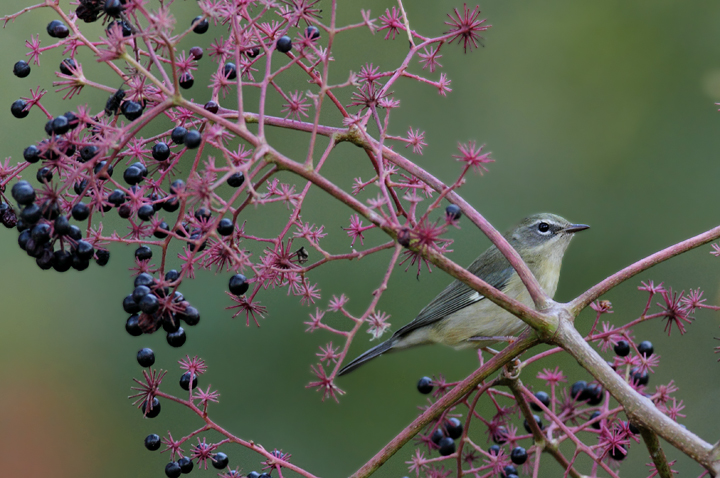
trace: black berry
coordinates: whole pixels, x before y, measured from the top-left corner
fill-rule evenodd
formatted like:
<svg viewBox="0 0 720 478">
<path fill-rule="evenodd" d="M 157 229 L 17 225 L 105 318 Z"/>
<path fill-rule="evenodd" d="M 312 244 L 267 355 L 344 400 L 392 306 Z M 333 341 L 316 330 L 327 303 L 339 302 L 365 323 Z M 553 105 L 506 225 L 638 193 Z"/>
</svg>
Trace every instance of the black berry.
<svg viewBox="0 0 720 478">
<path fill-rule="evenodd" d="M 114 169 L 111 164 L 107 164 L 106 161 L 99 161 L 93 169 L 94 173 L 97 175 L 98 179 L 102 179 L 106 180 L 113 176 Z"/>
<path fill-rule="evenodd" d="M 21 180 L 14 184 L 11 190 L 11 194 L 14 199 L 21 205 L 27 205 L 33 203 L 35 199 L 35 191 L 33 187 L 26 180 Z"/>
<path fill-rule="evenodd" d="M 137 360 L 140 366 L 147 368 L 152 366 L 155 362 L 155 356 L 153 351 L 149 348 L 144 348 L 139 350 L 137 354 Z"/>
<path fill-rule="evenodd" d="M 168 145 L 163 142 L 159 142 L 154 145 L 152 149 L 152 155 L 155 160 L 160 161 L 164 161 L 168 159 L 170 155 L 170 149 Z"/>
<path fill-rule="evenodd" d="M 189 457 L 181 457 L 177 462 L 180 467 L 181 471 L 183 474 L 187 474 L 191 472 L 193 468 L 193 462 L 191 458 Z"/>
<path fill-rule="evenodd" d="M 232 221 L 228 218 L 223 218 L 219 223 L 217 229 L 218 234 L 222 236 L 228 236 L 232 234 L 234 229 L 234 225 Z"/>
<path fill-rule="evenodd" d="M 547 393 L 543 391 L 538 391 L 534 395 L 544 406 L 549 408 L 550 404 L 550 398 Z M 538 412 L 542 411 L 542 408 L 533 402 L 530 402 L 531 409 Z"/>
<path fill-rule="evenodd" d="M 141 285 L 148 286 L 152 285 L 154 284 L 154 280 L 153 276 L 148 273 L 143 272 L 143 273 L 138 274 L 134 280 L 134 286 L 137 287 Z"/>
<path fill-rule="evenodd" d="M 320 33 L 319 29 L 315 26 L 313 25 L 309 25 L 305 30 L 305 34 L 306 38 L 308 38 L 312 40 L 314 40 L 320 37 Z"/>
<path fill-rule="evenodd" d="M 446 216 L 454 220 L 458 220 L 461 218 L 462 214 L 459 206 L 458 206 L 454 204 L 450 204 L 450 205 L 446 207 Z"/>
<path fill-rule="evenodd" d="M 204 105 L 204 109 L 209 112 L 210 112 L 214 114 L 218 113 L 219 107 L 218 103 L 212 100 L 210 100 Z"/>
<path fill-rule="evenodd" d="M 592 421 L 593 420 L 601 415 L 601 411 L 595 411 L 590 416 L 588 421 Z M 595 429 L 600 430 L 601 428 L 601 420 L 599 420 L 590 425 Z"/>
<path fill-rule="evenodd" d="M 627 356 L 630 352 L 630 346 L 628 342 L 624 340 L 621 340 L 617 342 L 617 343 L 614 347 L 614 351 L 617 356 L 623 357 Z"/>
<path fill-rule="evenodd" d="M 188 305 L 183 312 L 178 313 L 178 317 L 185 321 L 187 325 L 192 326 L 197 325 L 200 319 L 200 315 L 198 310 L 194 307 Z"/>
<path fill-rule="evenodd" d="M 67 58 L 63 59 L 59 66 L 59 68 L 60 72 L 66 75 L 72 75 L 74 70 L 78 67 L 76 63 L 73 59 Z"/>
<path fill-rule="evenodd" d="M 587 386 L 587 381 L 580 381 L 576 382 L 572 385 L 570 393 L 571 397 L 575 400 L 580 401 L 584 401 L 590 398 L 586 395 L 585 390 Z"/>
<path fill-rule="evenodd" d="M 231 62 L 229 62 L 224 65 L 223 69 L 223 73 L 225 77 L 229 80 L 233 80 L 236 79 L 237 75 L 236 65 Z"/>
<path fill-rule="evenodd" d="M 83 163 L 91 160 L 97 155 L 99 150 L 96 146 L 88 145 L 81 148 L 80 153 L 80 158 Z"/>
<path fill-rule="evenodd" d="M 184 139 L 187 132 L 187 130 L 183 127 L 179 126 L 175 128 L 174 128 L 171 133 L 171 138 L 173 142 L 174 143 L 179 145 L 184 143 Z"/>
<path fill-rule="evenodd" d="M 184 329 L 181 326 L 176 332 L 168 333 L 166 338 L 169 345 L 173 347 L 181 347 L 185 343 L 186 339 L 186 335 Z"/>
<path fill-rule="evenodd" d="M 134 299 L 132 293 L 123 299 L 123 310 L 128 313 L 133 314 L 140 312 L 140 310 L 135 300 Z"/>
<path fill-rule="evenodd" d="M 155 451 L 159 449 L 161 445 L 161 441 L 160 437 L 156 434 L 150 434 L 145 438 L 144 443 L 146 448 L 151 451 Z"/>
<path fill-rule="evenodd" d="M 106 14 L 113 17 L 117 17 L 120 16 L 124 9 L 124 1 L 118 0 L 106 0 L 103 8 Z"/>
<path fill-rule="evenodd" d="M 47 25 L 46 30 L 49 35 L 54 38 L 66 38 L 69 34 L 69 30 L 67 26 L 62 22 L 58 20 L 53 20 Z"/>
<path fill-rule="evenodd" d="M 638 385 L 647 385 L 649 381 L 649 374 L 647 371 L 641 372 L 639 368 L 635 367 L 630 370 L 630 380 Z"/>
<path fill-rule="evenodd" d="M 445 425 L 445 429 L 447 434 L 450 438 L 455 439 L 459 438 L 462 434 L 463 430 L 463 426 L 461 422 L 458 418 L 452 417 L 447 421 Z"/>
<path fill-rule="evenodd" d="M 21 99 L 17 99 L 11 106 L 11 112 L 13 116 L 19 119 L 25 118 L 29 114 L 29 110 L 26 110 L 27 103 Z"/>
<path fill-rule="evenodd" d="M 455 452 L 456 448 L 455 442 L 452 438 L 448 437 L 443 437 L 438 444 L 439 448 L 439 452 L 441 456 L 446 456 L 450 455 Z"/>
<path fill-rule="evenodd" d="M 148 260 L 152 258 L 152 251 L 150 247 L 146 245 L 141 245 L 143 246 L 138 247 L 135 252 L 135 257 L 139 260 Z"/>
<path fill-rule="evenodd" d="M 648 357 L 652 355 L 654 351 L 654 349 L 653 344 L 649 341 L 642 341 L 638 346 L 638 352 L 642 355 L 646 357 Z"/>
<path fill-rule="evenodd" d="M 102 249 L 98 249 L 95 255 L 96 259 L 96 263 L 100 266 L 105 266 L 109 262 L 110 256 L 110 252 L 107 250 Z"/>
<path fill-rule="evenodd" d="M 511 452 L 511 461 L 517 465 L 521 465 L 525 463 L 528 457 L 527 453 L 525 448 L 519 446 L 514 448 Z"/>
<path fill-rule="evenodd" d="M 209 23 L 207 19 L 206 19 L 201 16 L 197 16 L 192 20 L 191 24 L 193 27 L 193 32 L 199 34 L 203 34 L 207 32 L 209 27 Z"/>
<path fill-rule="evenodd" d="M 285 53 L 289 52 L 292 48 L 292 42 L 291 38 L 287 35 L 284 35 L 277 40 L 276 47 L 277 50 L 282 53 Z"/>
<path fill-rule="evenodd" d="M 603 387 L 596 383 L 591 383 L 586 386 L 584 393 L 588 400 L 588 404 L 594 406 L 598 405 L 602 402 L 604 395 Z"/>
<path fill-rule="evenodd" d="M 189 391 L 190 387 L 190 377 L 191 373 L 188 371 L 183 374 L 180 379 L 179 384 L 183 390 Z M 198 379 L 197 374 L 193 374 L 192 385 L 192 389 L 196 389 L 198 385 Z"/>
<path fill-rule="evenodd" d="M 155 212 L 155 210 L 152 205 L 146 204 L 145 204 L 139 208 L 137 212 L 138 218 L 139 218 L 143 221 L 147 221 L 151 219 Z"/>
<path fill-rule="evenodd" d="M 202 141 L 202 137 L 201 133 L 196 130 L 190 130 L 185 134 L 184 141 L 185 146 L 189 149 L 195 149 L 200 146 Z"/>
<path fill-rule="evenodd" d="M 159 401 L 157 397 L 153 397 L 151 407 L 146 413 L 147 401 L 144 401 L 142 404 L 141 409 L 144 415 L 148 418 L 153 418 L 158 416 L 161 410 L 161 406 Z"/>
<path fill-rule="evenodd" d="M 244 174 L 241 172 L 237 172 L 228 177 L 227 182 L 228 185 L 235 188 L 239 187 L 244 183 L 245 179 Z"/>
<path fill-rule="evenodd" d="M 616 447 L 611 448 L 610 452 L 609 453 L 610 458 L 611 458 L 616 461 L 623 461 L 626 456 L 627 450 L 625 446 L 623 445 L 619 445 Z"/>
<path fill-rule="evenodd" d="M 27 62 L 21 60 L 16 62 L 13 68 L 13 74 L 19 78 L 23 78 L 27 77 L 30 73 L 31 69 Z"/>
<path fill-rule="evenodd" d="M 166 465 L 165 469 L 165 473 L 168 478 L 177 478 L 181 476 L 182 472 L 180 465 L 176 462 L 171 462 Z"/>
<path fill-rule="evenodd" d="M 127 319 L 125 328 L 128 333 L 132 336 L 139 336 L 143 334 L 143 332 L 138 323 L 139 319 L 139 314 L 134 314 Z"/>
<path fill-rule="evenodd" d="M 138 303 L 141 310 L 145 313 L 150 315 L 155 313 L 159 309 L 160 305 L 159 301 L 156 295 L 151 293 L 145 295 Z"/>
<path fill-rule="evenodd" d="M 180 76 L 178 80 L 180 88 L 187 89 L 191 88 L 194 84 L 194 79 L 191 73 L 189 72 L 185 72 Z"/>
<path fill-rule="evenodd" d="M 541 419 L 538 415 L 533 415 L 533 417 L 538 426 L 540 430 L 544 429 L 544 427 L 543 423 Z M 529 433 L 532 433 L 532 430 L 527 420 L 524 420 L 524 426 L 525 430 Z"/>
<path fill-rule="evenodd" d="M 430 377 L 425 376 L 418 381 L 417 386 L 418 391 L 422 394 L 427 394 L 431 393 L 434 387 L 432 381 Z"/>
<path fill-rule="evenodd" d="M 36 179 L 41 183 L 48 183 L 52 180 L 53 176 L 53 174 L 49 167 L 42 167 L 37 171 L 36 175 Z"/>
<path fill-rule="evenodd" d="M 239 296 L 244 294 L 249 290 L 249 285 L 245 276 L 241 274 L 235 274 L 230 278 L 229 283 L 229 289 L 232 294 Z"/>
<path fill-rule="evenodd" d="M 31 145 L 24 149 L 23 154 L 23 158 L 29 163 L 36 163 L 40 158 L 40 150 L 35 145 Z"/>
<path fill-rule="evenodd" d="M 212 464 L 214 468 L 219 469 L 223 469 L 227 467 L 229 460 L 226 454 L 222 452 L 219 452 L 212 457 Z"/>
<path fill-rule="evenodd" d="M 143 111 L 143 107 L 139 102 L 133 101 L 125 101 L 121 106 L 121 111 L 124 116 L 130 121 L 134 121 L 142 115 Z"/>
</svg>

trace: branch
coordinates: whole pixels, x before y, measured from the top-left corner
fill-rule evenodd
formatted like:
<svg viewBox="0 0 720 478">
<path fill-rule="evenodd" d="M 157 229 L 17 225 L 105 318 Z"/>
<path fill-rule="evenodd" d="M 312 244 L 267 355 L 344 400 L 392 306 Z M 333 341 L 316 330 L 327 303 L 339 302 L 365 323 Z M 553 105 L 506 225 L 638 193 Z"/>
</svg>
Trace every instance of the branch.
<svg viewBox="0 0 720 478">
<path fill-rule="evenodd" d="M 576 359 L 578 363 L 595 377 L 600 383 L 624 408 L 629 419 L 642 427 L 648 428 L 656 433 L 672 445 L 715 474 L 720 471 L 720 462 L 714 460 L 711 452 L 712 446 L 693 433 L 684 428 L 664 414 L 648 399 L 642 396 L 629 385 L 623 378 L 610 368 L 605 360 L 597 354 L 593 348 L 587 344 L 574 327 L 571 321 L 566 319 L 560 319 L 557 334 L 553 342 L 561 346 Z"/>
<path fill-rule="evenodd" d="M 655 464 L 655 468 L 660 478 L 672 478 L 672 472 L 666 458 L 665 454 L 660 445 L 659 439 L 655 433 L 643 427 L 639 427 L 640 432 L 648 449 L 650 456 Z"/>
<path fill-rule="evenodd" d="M 632 277 L 658 264 L 671 258 L 720 238 L 720 225 L 706 232 L 688 239 L 662 250 L 643 259 L 631 265 L 612 275 L 589 289 L 584 293 L 569 303 L 571 313 L 575 316 L 583 309 L 599 297 L 618 285 Z"/>
<path fill-rule="evenodd" d="M 351 476 L 351 478 L 365 478 L 372 474 L 428 424 L 438 417 L 443 411 L 451 406 L 474 389 L 491 374 L 495 372 L 518 355 L 540 342 L 532 331 L 526 330 L 515 342 L 504 349 L 436 402 L 394 438 L 370 460 Z"/>
</svg>

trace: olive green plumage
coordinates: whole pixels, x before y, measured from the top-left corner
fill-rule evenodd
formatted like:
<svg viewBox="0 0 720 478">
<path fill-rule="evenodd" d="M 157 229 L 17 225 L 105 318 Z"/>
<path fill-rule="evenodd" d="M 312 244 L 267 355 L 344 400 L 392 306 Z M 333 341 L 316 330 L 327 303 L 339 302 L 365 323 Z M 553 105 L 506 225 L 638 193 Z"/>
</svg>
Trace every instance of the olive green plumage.
<svg viewBox="0 0 720 478">
<path fill-rule="evenodd" d="M 456 279 L 424 308 L 413 321 L 397 330 L 390 339 L 367 351 L 340 370 L 339 375 L 350 372 L 371 359 L 389 351 L 395 351 L 421 344 L 440 343 L 459 349 L 470 347 L 481 348 L 497 342 L 500 337 L 515 336 L 525 328 L 525 323 Z M 574 234 L 589 227 L 581 224 L 572 224 L 563 218 L 553 214 L 543 213 L 527 217 L 504 236 L 525 262 L 545 292 L 552 298 L 556 290 L 563 256 Z M 518 275 L 496 246 L 491 246 L 478 257 L 468 268 L 470 272 L 507 295 L 529 306 L 534 306 L 531 298 Z"/>
</svg>

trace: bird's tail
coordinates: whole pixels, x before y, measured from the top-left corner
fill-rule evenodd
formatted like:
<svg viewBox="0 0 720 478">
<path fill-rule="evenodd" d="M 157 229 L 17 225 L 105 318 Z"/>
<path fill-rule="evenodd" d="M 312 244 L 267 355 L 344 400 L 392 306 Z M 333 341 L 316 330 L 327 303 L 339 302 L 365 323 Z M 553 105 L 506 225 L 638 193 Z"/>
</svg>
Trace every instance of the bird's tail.
<svg viewBox="0 0 720 478">
<path fill-rule="evenodd" d="M 395 345 L 397 341 L 394 337 L 388 340 L 363 353 L 348 364 L 339 371 L 338 376 L 346 374 L 354 370 L 370 360 L 381 355 L 391 349 Z"/>
</svg>

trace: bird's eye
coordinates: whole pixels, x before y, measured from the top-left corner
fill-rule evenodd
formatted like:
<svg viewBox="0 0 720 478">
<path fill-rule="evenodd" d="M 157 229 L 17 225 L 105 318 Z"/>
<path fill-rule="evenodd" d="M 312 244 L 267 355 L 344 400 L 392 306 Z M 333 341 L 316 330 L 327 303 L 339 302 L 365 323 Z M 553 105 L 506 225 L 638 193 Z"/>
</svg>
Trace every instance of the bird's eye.
<svg viewBox="0 0 720 478">
<path fill-rule="evenodd" d="M 550 230 L 550 226 L 546 223 L 544 222 L 542 222 L 538 224 L 538 230 L 539 232 L 544 234 L 548 232 Z"/>
</svg>

